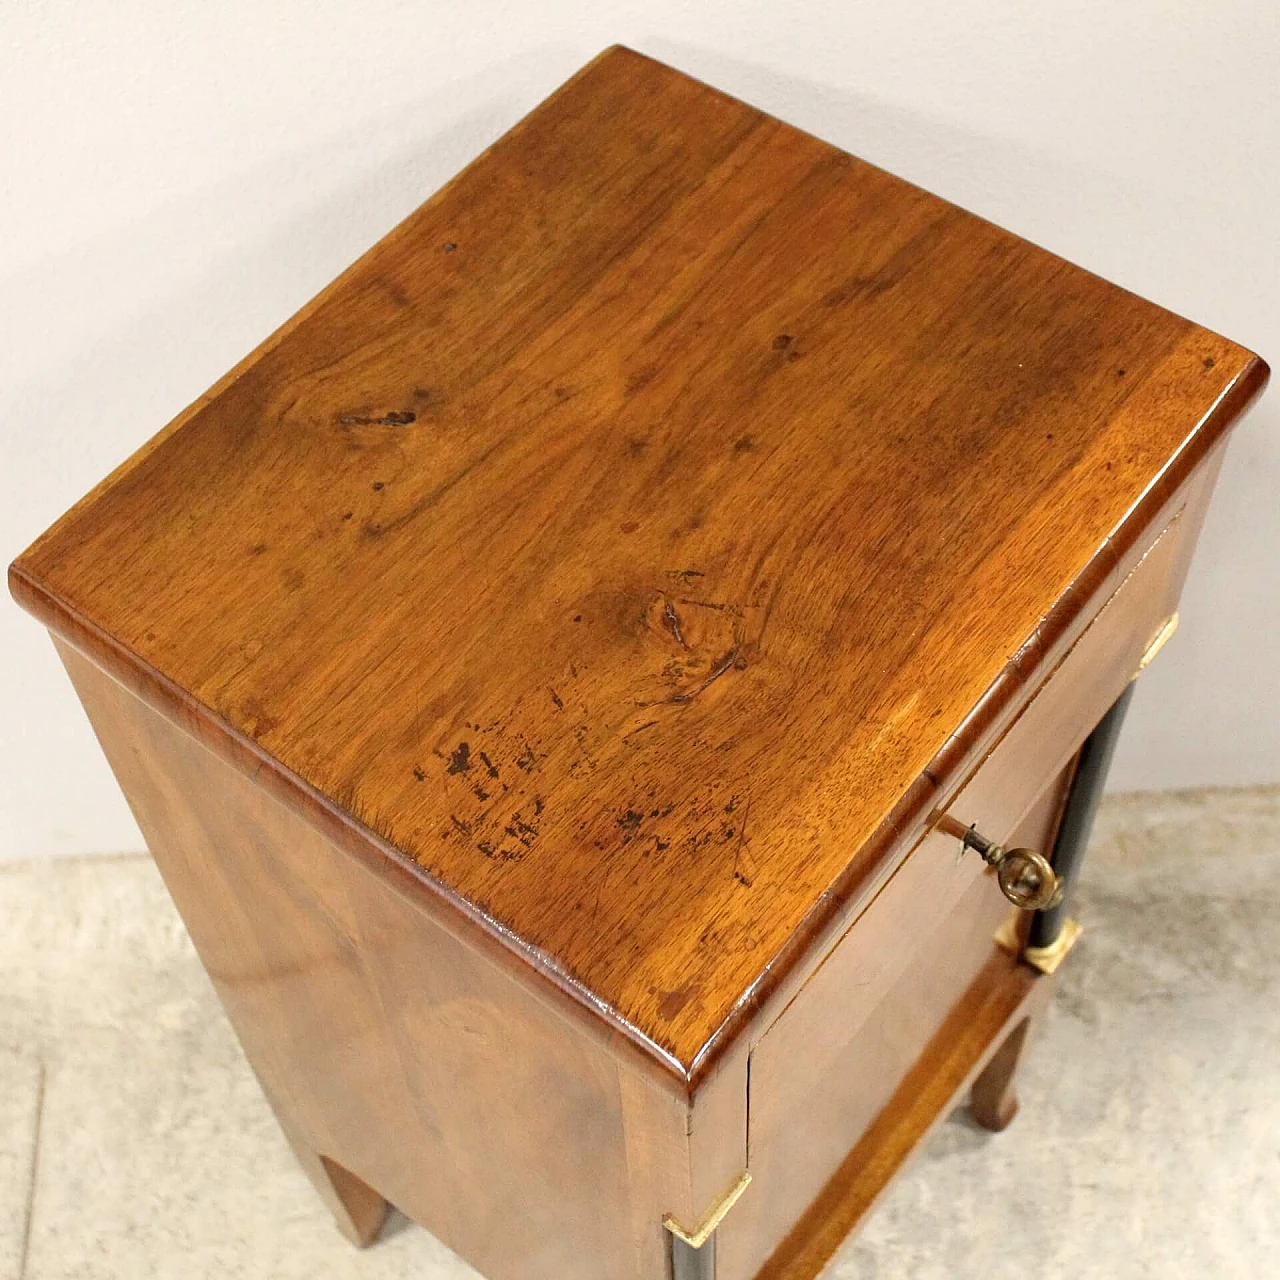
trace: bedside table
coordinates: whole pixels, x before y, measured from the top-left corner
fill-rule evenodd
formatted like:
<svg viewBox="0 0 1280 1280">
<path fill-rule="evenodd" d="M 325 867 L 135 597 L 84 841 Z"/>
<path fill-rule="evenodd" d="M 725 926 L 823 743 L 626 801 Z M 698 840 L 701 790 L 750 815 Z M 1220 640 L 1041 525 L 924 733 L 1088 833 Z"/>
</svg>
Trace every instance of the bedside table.
<svg viewBox="0 0 1280 1280">
<path fill-rule="evenodd" d="M 367 1243 L 391 1201 L 493 1279 L 741 1280 L 815 1275 L 936 1122 L 963 1102 L 992 1129 L 1012 1119 L 1014 1070 L 1077 930 L 1068 896 L 1132 680 L 1168 637 L 1229 428 L 1266 382 L 1266 365 L 1247 351 L 797 130 L 635 53 L 611 49 L 522 121 L 58 522 L 10 568 L 13 595 L 48 627 L 242 1044 L 303 1166 L 349 1237 Z"/>
</svg>

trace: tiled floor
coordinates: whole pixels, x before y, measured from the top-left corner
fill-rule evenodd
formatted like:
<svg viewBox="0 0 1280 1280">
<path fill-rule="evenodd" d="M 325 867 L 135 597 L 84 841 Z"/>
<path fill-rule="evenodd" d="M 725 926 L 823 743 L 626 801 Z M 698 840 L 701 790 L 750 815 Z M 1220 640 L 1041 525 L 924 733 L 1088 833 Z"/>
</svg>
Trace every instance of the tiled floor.
<svg viewBox="0 0 1280 1280">
<path fill-rule="evenodd" d="M 831 1269 L 837 1280 L 889 1277 L 917 1280 L 999 1280 L 1028 1274 L 1097 1277 L 1271 1277 L 1280 1270 L 1280 790 L 1118 798 L 1103 808 L 1079 906 L 1089 930 L 1064 970 L 1057 1005 L 1022 1083 L 1023 1113 L 1005 1134 L 991 1138 L 957 1117 L 942 1130 Z M 0 864 L 0 1280 L 203 1278 L 474 1280 L 475 1274 L 420 1229 L 398 1221 L 380 1245 L 359 1254 L 339 1238 L 285 1148 L 149 859 L 127 858 Z"/>
</svg>

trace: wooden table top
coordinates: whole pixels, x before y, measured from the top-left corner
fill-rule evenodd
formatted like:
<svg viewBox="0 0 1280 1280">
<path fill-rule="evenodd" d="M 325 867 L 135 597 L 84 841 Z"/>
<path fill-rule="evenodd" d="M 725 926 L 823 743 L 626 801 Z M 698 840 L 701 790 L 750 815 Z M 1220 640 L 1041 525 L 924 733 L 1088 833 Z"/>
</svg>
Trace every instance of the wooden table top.
<svg viewBox="0 0 1280 1280">
<path fill-rule="evenodd" d="M 214 735 L 250 740 L 284 775 L 416 861 L 455 902 L 679 1071 L 690 1071 L 825 913 L 913 793 L 989 689 L 1007 680 L 1046 615 L 1097 567 L 1154 487 L 1181 479 L 1265 382 L 1266 367 L 1247 351 L 822 142 L 639 55 L 617 48 L 598 58 L 427 203 L 41 538 L 10 570 L 13 592 L 55 627 L 93 635 L 115 662 L 184 697 Z"/>
</svg>

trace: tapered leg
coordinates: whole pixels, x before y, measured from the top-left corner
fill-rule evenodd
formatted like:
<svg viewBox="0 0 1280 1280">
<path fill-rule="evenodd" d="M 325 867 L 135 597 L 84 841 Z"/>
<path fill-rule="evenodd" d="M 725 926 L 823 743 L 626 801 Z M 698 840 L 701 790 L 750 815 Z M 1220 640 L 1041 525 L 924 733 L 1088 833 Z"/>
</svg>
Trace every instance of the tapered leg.
<svg viewBox="0 0 1280 1280">
<path fill-rule="evenodd" d="M 282 1127 L 303 1170 L 332 1214 L 339 1230 L 351 1243 L 364 1248 L 376 1239 L 388 1213 L 389 1205 L 381 1196 L 356 1176 L 332 1160 L 313 1151 L 296 1133 L 291 1125 L 282 1120 Z"/>
<path fill-rule="evenodd" d="M 339 1231 L 351 1243 L 361 1248 L 371 1245 L 377 1237 L 390 1208 L 389 1203 L 361 1179 L 331 1158 L 320 1154 L 306 1137 L 296 1121 L 292 1109 L 262 1075 L 255 1072 L 266 1099 L 296 1159 L 322 1201 L 330 1212 Z"/>
<path fill-rule="evenodd" d="M 1017 1113 L 1019 1106 L 1015 1088 L 1016 1071 L 1029 1041 L 1032 1022 L 1030 1017 L 1020 1022 L 1008 1035 L 972 1085 L 969 1111 L 974 1121 L 982 1127 L 995 1132 L 1001 1131 L 1009 1125 Z"/>
</svg>

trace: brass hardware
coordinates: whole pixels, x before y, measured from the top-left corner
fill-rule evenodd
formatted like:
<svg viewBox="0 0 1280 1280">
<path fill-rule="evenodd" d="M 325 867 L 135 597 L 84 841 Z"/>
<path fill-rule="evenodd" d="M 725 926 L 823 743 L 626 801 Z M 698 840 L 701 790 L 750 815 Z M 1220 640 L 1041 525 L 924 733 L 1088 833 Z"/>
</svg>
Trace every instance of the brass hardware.
<svg viewBox="0 0 1280 1280">
<path fill-rule="evenodd" d="M 708 1211 L 697 1228 L 689 1229 L 682 1226 L 669 1214 L 664 1216 L 663 1225 L 670 1233 L 694 1249 L 700 1249 L 708 1240 L 729 1211 L 747 1188 L 751 1181 L 751 1173 L 745 1169 L 728 1190 Z"/>
<path fill-rule="evenodd" d="M 993 942 L 1008 954 L 1021 959 L 1046 976 L 1054 973 L 1083 932 L 1083 928 L 1077 920 L 1068 917 L 1063 922 L 1058 936 L 1053 943 L 1043 947 L 1024 946 L 1025 931 L 1021 927 L 1021 922 L 1027 918 L 1020 910 L 1014 910 L 1006 917 L 993 936 Z"/>
<path fill-rule="evenodd" d="M 996 869 L 999 886 L 1005 897 L 1022 910 L 1046 910 L 1060 904 L 1064 893 L 1064 886 L 1045 857 L 1034 850 L 1023 848 L 1007 849 L 980 836 L 975 827 L 969 827 L 962 839 L 964 847 L 973 849 L 990 865 Z"/>
<path fill-rule="evenodd" d="M 1179 622 L 1179 614 L 1175 611 L 1163 623 L 1149 643 L 1140 660 L 1135 677 L 1143 672 L 1173 635 L 1177 629 Z"/>
<path fill-rule="evenodd" d="M 1068 917 L 1063 923 L 1057 938 L 1046 947 L 1026 947 L 1021 957 L 1030 965 L 1046 975 L 1053 974 L 1083 932 L 1083 927 L 1075 920 Z"/>
</svg>

